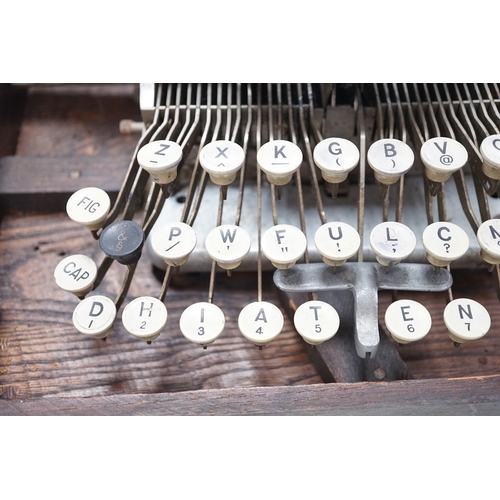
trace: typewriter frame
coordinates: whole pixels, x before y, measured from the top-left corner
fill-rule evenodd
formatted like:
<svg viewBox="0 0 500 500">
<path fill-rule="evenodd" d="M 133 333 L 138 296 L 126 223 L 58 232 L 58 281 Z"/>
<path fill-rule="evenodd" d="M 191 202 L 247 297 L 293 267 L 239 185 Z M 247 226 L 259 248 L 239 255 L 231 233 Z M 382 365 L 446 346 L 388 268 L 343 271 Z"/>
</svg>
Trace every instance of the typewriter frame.
<svg viewBox="0 0 500 500">
<path fill-rule="evenodd" d="M 2 101 L 4 112 L 0 113 L 6 140 L 0 152 L 1 195 L 3 219 L 3 251 L 10 255 L 20 250 L 23 266 L 3 266 L 4 289 L 1 334 L 2 358 L 0 415 L 308 415 L 415 415 L 498 414 L 500 410 L 500 370 L 477 375 L 449 378 L 445 377 L 387 382 L 316 383 L 282 386 L 233 387 L 169 392 L 122 393 L 119 386 L 104 396 L 93 390 L 90 380 L 86 391 L 80 390 L 78 395 L 62 397 L 51 391 L 61 375 L 43 376 L 59 369 L 50 363 L 51 357 L 33 350 L 41 344 L 27 336 L 38 328 L 27 316 L 25 307 L 16 303 L 16 288 L 21 286 L 16 280 L 23 276 L 27 283 L 40 271 L 35 280 L 47 280 L 48 295 L 56 297 L 48 315 L 54 332 L 59 332 L 60 340 L 51 337 L 51 346 L 64 351 L 69 349 L 65 335 L 72 328 L 57 310 L 59 295 L 53 294 L 50 282 L 52 269 L 39 269 L 36 264 L 47 262 L 40 255 L 50 255 L 50 261 L 58 259 L 60 239 L 37 233 L 37 228 L 51 227 L 46 222 L 63 224 L 63 203 L 73 191 L 93 180 L 116 197 L 123 176 L 123 164 L 129 163 L 129 155 L 119 152 L 123 142 L 130 148 L 137 138 L 109 136 L 105 146 L 113 145 L 107 156 L 87 154 L 71 157 L 57 150 L 41 155 L 19 142 L 20 134 L 27 140 L 30 124 L 39 134 L 41 122 L 52 114 L 49 109 L 38 108 L 38 116 L 23 113 L 24 106 L 47 95 L 35 88 L 2 86 Z M 117 107 L 127 100 L 128 108 L 122 112 L 124 119 L 133 109 L 133 90 L 119 86 L 104 93 L 106 100 L 112 101 L 115 94 Z M 85 136 L 86 119 L 96 111 L 78 109 L 74 126 Z M 69 87 L 65 91 L 67 97 L 59 101 L 61 108 L 70 104 L 69 94 L 79 95 L 82 90 Z M 82 233 L 65 228 L 63 232 L 83 244 Z M 22 387 L 41 385 L 33 398 Z M 18 236 L 23 248 L 15 241 L 16 226 L 22 227 L 24 232 Z M 491 357 L 492 363 L 500 368 L 496 357 Z M 103 367 L 89 360 L 89 367 Z M 94 86 L 89 86 L 90 94 L 99 90 Z M 54 115 L 59 119 L 65 114 L 60 111 Z M 125 99 L 119 98 L 124 89 L 127 94 Z M 100 128 L 94 120 L 92 127 Z"/>
</svg>

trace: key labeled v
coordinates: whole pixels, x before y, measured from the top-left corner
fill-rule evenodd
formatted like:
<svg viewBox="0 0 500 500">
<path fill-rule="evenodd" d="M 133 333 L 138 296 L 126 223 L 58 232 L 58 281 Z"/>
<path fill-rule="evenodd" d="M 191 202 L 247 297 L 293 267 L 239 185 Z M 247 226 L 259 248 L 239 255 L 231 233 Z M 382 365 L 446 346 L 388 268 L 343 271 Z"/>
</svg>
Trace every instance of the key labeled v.
<svg viewBox="0 0 500 500">
<path fill-rule="evenodd" d="M 434 142 L 434 144 L 443 155 L 446 154 L 447 145 L 447 141 L 445 141 L 442 147 L 436 142 Z"/>
</svg>

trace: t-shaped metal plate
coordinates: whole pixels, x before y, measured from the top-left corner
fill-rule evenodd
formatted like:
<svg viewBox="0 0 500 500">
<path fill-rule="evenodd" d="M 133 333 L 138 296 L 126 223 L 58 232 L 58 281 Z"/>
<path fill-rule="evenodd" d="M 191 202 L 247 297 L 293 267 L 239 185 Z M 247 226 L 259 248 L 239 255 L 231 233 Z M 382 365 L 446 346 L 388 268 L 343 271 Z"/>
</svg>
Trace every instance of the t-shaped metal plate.
<svg viewBox="0 0 500 500">
<path fill-rule="evenodd" d="M 357 354 L 362 358 L 375 357 L 380 340 L 378 324 L 378 290 L 418 291 L 431 292 L 437 292 L 444 291 L 451 287 L 453 281 L 451 275 L 446 269 L 424 264 L 401 263 L 395 266 L 388 268 L 373 262 L 349 262 L 338 267 L 334 274 L 332 267 L 322 263 L 308 264 L 299 264 L 287 270 L 277 270 L 274 274 L 274 283 L 281 290 L 287 292 L 316 292 L 332 290 L 350 290 L 354 297 L 354 308 L 355 320 L 354 337 Z"/>
</svg>

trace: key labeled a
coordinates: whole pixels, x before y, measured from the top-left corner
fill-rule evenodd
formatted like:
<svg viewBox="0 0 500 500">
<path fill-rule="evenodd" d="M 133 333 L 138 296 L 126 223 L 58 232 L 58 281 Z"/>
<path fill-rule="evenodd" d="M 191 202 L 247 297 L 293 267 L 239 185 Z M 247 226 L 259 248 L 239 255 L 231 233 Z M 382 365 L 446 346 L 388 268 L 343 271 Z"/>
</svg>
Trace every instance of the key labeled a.
<svg viewBox="0 0 500 500">
<path fill-rule="evenodd" d="M 167 321 L 167 310 L 163 302 L 153 297 L 143 296 L 135 299 L 124 308 L 122 315 L 122 323 L 126 330 L 132 335 L 141 340 L 150 342 L 159 336 Z"/>
<path fill-rule="evenodd" d="M 276 338 L 281 332 L 284 325 L 284 318 L 282 313 L 278 307 L 271 303 L 262 301 L 258 301 L 249 304 L 243 308 L 238 317 L 238 326 L 242 335 L 255 345 L 259 347 L 263 347 Z"/>
<path fill-rule="evenodd" d="M 117 313 L 115 304 L 112 300 L 105 296 L 101 295 L 94 295 L 86 298 L 80 302 L 74 310 L 72 319 L 75 327 L 82 334 L 92 337 L 101 339 L 107 337 L 111 330 Z"/>
</svg>

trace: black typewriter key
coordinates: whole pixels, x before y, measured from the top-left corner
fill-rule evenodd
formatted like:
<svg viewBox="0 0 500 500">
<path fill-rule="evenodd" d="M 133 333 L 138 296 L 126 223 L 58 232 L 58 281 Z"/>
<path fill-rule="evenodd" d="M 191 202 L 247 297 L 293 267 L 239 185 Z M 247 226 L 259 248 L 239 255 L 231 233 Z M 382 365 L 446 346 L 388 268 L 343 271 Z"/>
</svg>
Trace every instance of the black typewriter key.
<svg viewBox="0 0 500 500">
<path fill-rule="evenodd" d="M 140 259 L 145 238 L 144 233 L 140 225 L 133 221 L 126 220 L 115 222 L 111 224 L 102 231 L 99 240 L 100 246 L 104 253 L 109 257 L 116 260 L 123 265 L 128 265 L 135 264 Z"/>
</svg>

